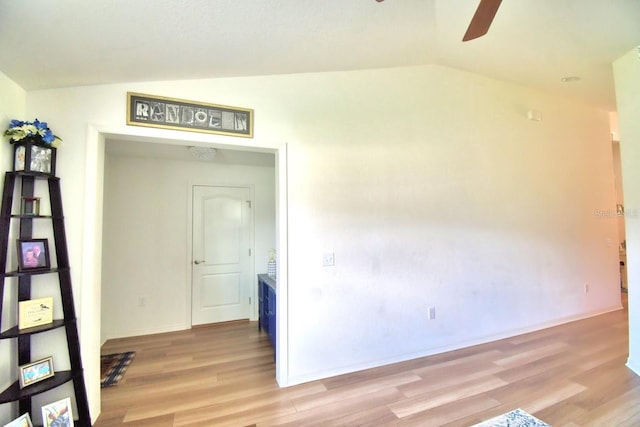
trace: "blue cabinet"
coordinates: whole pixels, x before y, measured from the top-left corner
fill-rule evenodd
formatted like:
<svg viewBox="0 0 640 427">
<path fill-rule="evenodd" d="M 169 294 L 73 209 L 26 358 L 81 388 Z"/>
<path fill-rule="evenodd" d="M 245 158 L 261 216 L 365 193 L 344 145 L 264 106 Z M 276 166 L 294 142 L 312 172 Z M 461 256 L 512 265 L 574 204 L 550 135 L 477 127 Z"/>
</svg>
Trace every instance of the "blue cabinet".
<svg viewBox="0 0 640 427">
<path fill-rule="evenodd" d="M 258 277 L 259 303 L 259 314 L 258 327 L 266 332 L 274 349 L 274 353 L 275 355 L 276 341 L 276 281 L 265 274 L 260 274 Z"/>
</svg>

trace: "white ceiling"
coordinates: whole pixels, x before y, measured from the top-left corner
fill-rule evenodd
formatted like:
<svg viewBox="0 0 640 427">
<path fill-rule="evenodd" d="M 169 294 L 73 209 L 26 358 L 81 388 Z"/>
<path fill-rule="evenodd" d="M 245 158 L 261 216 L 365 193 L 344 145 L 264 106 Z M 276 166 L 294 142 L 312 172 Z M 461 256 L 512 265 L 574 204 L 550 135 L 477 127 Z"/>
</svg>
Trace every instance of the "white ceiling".
<svg viewBox="0 0 640 427">
<path fill-rule="evenodd" d="M 640 0 L 504 0 L 487 36 L 463 44 L 461 39 L 478 4 L 478 0 L 386 0 L 381 3 L 370 0 L 0 0 L 0 71 L 28 90 L 110 83 L 347 70 L 437 63 L 564 94 L 610 111 L 615 110 L 611 62 L 640 44 Z M 563 76 L 581 76 L 579 83 L 560 83 Z"/>
</svg>

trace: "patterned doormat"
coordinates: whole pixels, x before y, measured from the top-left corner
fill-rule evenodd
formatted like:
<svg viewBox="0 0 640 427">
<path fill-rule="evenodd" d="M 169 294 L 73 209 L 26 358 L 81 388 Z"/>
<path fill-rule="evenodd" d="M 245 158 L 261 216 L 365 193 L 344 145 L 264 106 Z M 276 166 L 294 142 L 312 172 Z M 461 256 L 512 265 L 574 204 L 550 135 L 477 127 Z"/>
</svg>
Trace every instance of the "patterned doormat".
<svg viewBox="0 0 640 427">
<path fill-rule="evenodd" d="M 551 427 L 550 425 L 542 421 L 520 409 L 517 409 L 512 411 L 475 425 L 471 427 L 546 427 Z"/>
<path fill-rule="evenodd" d="M 101 356 L 101 388 L 117 385 L 123 376 L 126 370 L 131 363 L 135 355 L 135 352 L 127 352 L 123 353 L 120 353 L 104 355 Z"/>
</svg>

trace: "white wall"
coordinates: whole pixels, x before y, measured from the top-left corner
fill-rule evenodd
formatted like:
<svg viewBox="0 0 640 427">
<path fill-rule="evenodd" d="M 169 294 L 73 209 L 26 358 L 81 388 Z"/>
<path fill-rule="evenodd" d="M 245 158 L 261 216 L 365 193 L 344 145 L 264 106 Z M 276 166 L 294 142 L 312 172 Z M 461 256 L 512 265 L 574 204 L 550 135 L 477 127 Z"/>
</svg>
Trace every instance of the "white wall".
<svg viewBox="0 0 640 427">
<path fill-rule="evenodd" d="M 625 206 L 625 218 L 627 245 L 627 265 L 629 316 L 629 356 L 627 365 L 640 375 L 640 319 L 638 315 L 640 311 L 640 293 L 636 287 L 640 280 L 640 221 L 640 172 L 637 166 L 637 162 L 640 157 L 640 90 L 640 47 L 632 50 L 614 62 L 613 66 L 617 100 L 620 137 L 620 149 L 622 161 L 622 171 Z"/>
<path fill-rule="evenodd" d="M 101 245 L 101 237 L 83 223 L 84 179 L 96 172 L 84 167 L 85 147 L 92 148 L 96 131 L 183 140 L 187 133 L 125 126 L 126 90 L 252 108 L 256 111 L 255 136 L 252 140 L 191 134 L 187 137 L 208 143 L 276 147 L 287 141 L 288 167 L 286 171 L 289 258 L 288 287 L 281 289 L 289 300 L 286 324 L 280 325 L 288 334 L 283 382 L 288 384 L 433 353 L 620 308 L 616 219 L 599 213 L 615 208 L 608 113 L 539 91 L 439 66 L 424 66 L 383 70 L 85 87 L 28 93 L 29 104 L 66 136 L 59 169 L 70 210 L 77 209 L 70 221 L 71 266 L 82 264 L 81 250 L 83 233 L 93 237 L 94 245 Z M 99 317 L 83 308 L 83 327 L 99 335 Z M 336 267 L 321 267 L 322 252 L 335 251 Z M 542 122 L 527 121 L 528 109 L 542 111 Z M 436 307 L 437 319 L 427 321 L 427 307 Z M 86 259 L 82 269 L 100 268 Z M 82 289 L 101 286 L 85 280 Z M 97 357 L 99 348 L 86 349 Z M 89 394 L 94 403 L 98 389 Z"/>
<path fill-rule="evenodd" d="M 289 334 L 291 346 L 290 370 L 293 382 L 360 367 L 420 355 L 620 306 L 615 218 L 596 216 L 598 211 L 615 207 L 608 114 L 537 92 L 440 67 L 420 68 L 314 77 L 318 87 L 327 87 L 330 80 L 339 93 L 315 93 L 313 104 L 322 120 L 309 121 L 308 135 L 290 149 L 290 313 Z M 323 270 L 319 265 L 323 249 L 335 251 L 336 267 Z M 542 111 L 542 123 L 525 119 L 529 107 Z M 429 322 L 426 315 L 428 306 L 436 307 L 437 320 Z M 591 293 L 582 291 L 588 282 Z"/>
<path fill-rule="evenodd" d="M 191 259 L 189 209 L 191 184 L 248 186 L 254 193 L 253 211 L 255 226 L 254 270 L 257 274 L 266 272 L 267 250 L 275 246 L 275 176 L 273 167 L 261 167 L 106 155 L 105 174 L 102 295 L 102 340 L 119 337 L 132 336 L 186 329 L 190 327 L 190 263 Z M 139 297 L 145 300 L 143 308 L 139 306 Z"/>
<path fill-rule="evenodd" d="M 0 98 L 2 101 L 0 104 L 0 136 L 2 136 L 0 147 L 0 166 L 2 171 L 12 170 L 13 162 L 13 147 L 3 135 L 5 130 L 12 119 L 25 119 L 26 99 L 26 92 L 6 76 L 0 72 Z M 4 174 L 1 175 L 0 181 L 4 181 Z"/>
<path fill-rule="evenodd" d="M 26 106 L 26 92 L 4 75 L 0 73 L 0 120 L 0 133 L 9 125 L 10 120 L 23 118 Z M 0 390 L 3 390 L 17 379 L 17 372 L 15 368 L 17 361 L 17 345 L 15 340 L 0 340 Z M 16 323 L 15 311 L 11 309 L 10 303 L 15 304 L 15 294 L 13 290 L 15 286 L 15 279 L 5 279 L 5 291 L 1 321 L 1 329 L 5 330 Z M 13 158 L 13 148 L 3 136 L 0 145 L 0 171 L 12 170 Z M 18 405 L 10 404 L 0 406 L 0 423 L 5 420 L 9 421 L 13 415 Z M 0 183 L 4 183 L 4 173 L 0 178 Z M 16 237 L 12 236 L 9 241 L 13 242 Z M 13 246 L 8 249 L 12 250 Z"/>
</svg>

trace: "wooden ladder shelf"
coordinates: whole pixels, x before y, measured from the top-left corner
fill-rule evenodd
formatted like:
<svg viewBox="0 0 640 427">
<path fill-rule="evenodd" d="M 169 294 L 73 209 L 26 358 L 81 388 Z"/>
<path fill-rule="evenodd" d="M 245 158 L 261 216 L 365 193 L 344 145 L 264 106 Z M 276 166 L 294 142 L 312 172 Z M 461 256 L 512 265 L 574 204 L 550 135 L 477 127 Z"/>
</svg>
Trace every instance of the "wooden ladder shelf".
<svg viewBox="0 0 640 427">
<path fill-rule="evenodd" d="M 91 424 L 83 371 L 72 288 L 59 177 L 29 172 L 6 172 L 4 182 L 0 218 L 0 339 L 17 340 L 17 365 L 32 363 L 31 340 L 38 334 L 42 334 L 61 328 L 65 328 L 70 369 L 62 371 L 55 371 L 54 376 L 22 388 L 18 380 L 0 393 L 0 405 L 17 401 L 20 415 L 29 412 L 33 420 L 32 397 L 72 381 L 74 390 L 77 410 L 74 410 L 75 426 L 90 426 Z M 2 309 L 18 311 L 18 302 L 32 299 L 32 277 L 37 275 L 56 275 L 58 280 L 63 314 L 62 319 L 56 319 L 51 323 L 26 329 L 19 329 L 17 325 L 2 325 Z M 19 239 L 32 239 L 34 221 L 51 221 L 54 239 L 56 268 L 25 270 L 7 270 L 7 262 L 9 251 L 9 238 L 12 221 L 19 221 Z M 20 182 L 20 197 L 33 198 L 37 180 L 46 180 L 48 187 L 51 215 L 12 213 L 16 183 Z M 17 289 L 11 289 L 12 301 L 4 308 L 5 289 L 17 285 Z"/>
</svg>

